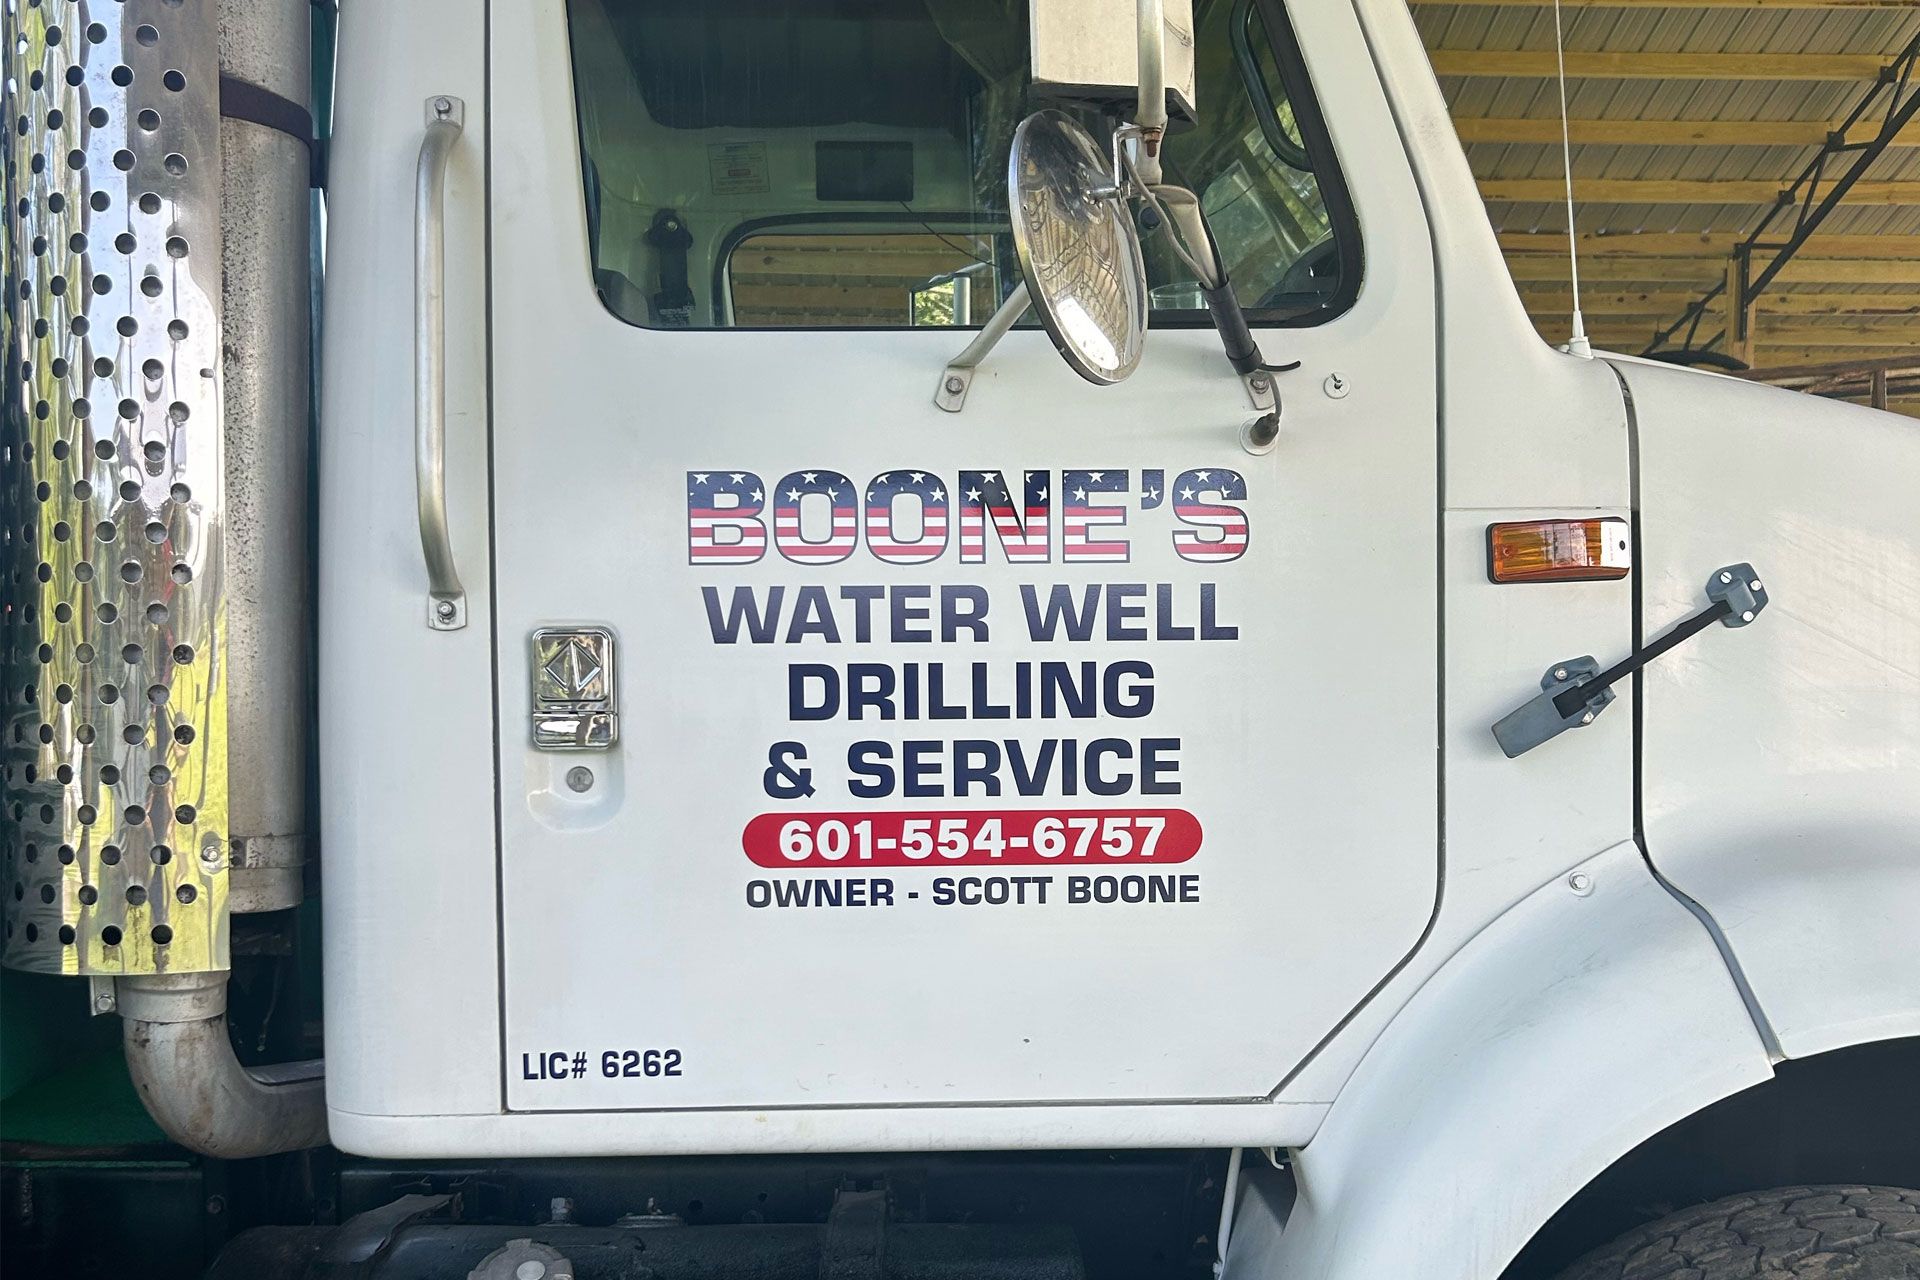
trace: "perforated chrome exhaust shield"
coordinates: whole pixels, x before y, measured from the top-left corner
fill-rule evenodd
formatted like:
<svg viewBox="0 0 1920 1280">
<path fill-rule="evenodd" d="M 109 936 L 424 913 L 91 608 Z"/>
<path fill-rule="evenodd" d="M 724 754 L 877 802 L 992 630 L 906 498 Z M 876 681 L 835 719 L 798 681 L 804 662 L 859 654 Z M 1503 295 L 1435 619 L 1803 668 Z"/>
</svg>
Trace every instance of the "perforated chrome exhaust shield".
<svg viewBox="0 0 1920 1280">
<path fill-rule="evenodd" d="M 221 239 L 217 5 L 210 0 L 10 0 L 4 11 L 5 237 L 4 420 L 0 427 L 0 553 L 4 553 L 4 710 L 5 964 L 67 974 L 142 974 L 227 968 L 227 625 L 223 600 L 223 444 L 220 360 Z"/>
</svg>

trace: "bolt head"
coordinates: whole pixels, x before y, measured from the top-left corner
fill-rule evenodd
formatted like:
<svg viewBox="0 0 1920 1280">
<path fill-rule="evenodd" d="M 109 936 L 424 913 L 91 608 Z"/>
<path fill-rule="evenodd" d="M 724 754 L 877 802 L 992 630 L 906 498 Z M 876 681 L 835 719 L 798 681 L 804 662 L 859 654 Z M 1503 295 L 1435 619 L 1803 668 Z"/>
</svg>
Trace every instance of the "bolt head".
<svg viewBox="0 0 1920 1280">
<path fill-rule="evenodd" d="M 1554 679 L 1561 681 L 1567 680 L 1569 676 L 1569 670 L 1565 667 L 1557 667 L 1553 673 Z"/>
<path fill-rule="evenodd" d="M 1567 883 L 1572 892 L 1579 896 L 1585 896 L 1591 893 L 1593 886 L 1593 879 L 1588 873 L 1576 871 L 1569 875 Z"/>
<path fill-rule="evenodd" d="M 1750 590 L 1757 592 L 1763 589 L 1761 581 L 1757 579 L 1752 579 L 1748 585 Z"/>
<path fill-rule="evenodd" d="M 95 1009 L 102 1013 L 111 1012 L 115 1006 L 114 998 L 111 994 L 102 993 L 95 998 L 94 1005 Z"/>
<path fill-rule="evenodd" d="M 434 109 L 437 114 L 445 115 L 451 112 L 452 108 L 452 102 L 446 97 L 437 97 L 434 101 Z"/>
<path fill-rule="evenodd" d="M 1750 622 L 1754 619 L 1755 615 L 1754 611 L 1749 610 L 1742 613 L 1742 620 L 1745 622 Z"/>
<path fill-rule="evenodd" d="M 516 1266 L 515 1275 L 516 1280 L 540 1280 L 547 1275 L 547 1269 L 543 1262 L 529 1259 Z"/>
<path fill-rule="evenodd" d="M 945 378 L 944 389 L 949 394 L 958 395 L 965 389 L 965 381 L 957 375 Z"/>
<path fill-rule="evenodd" d="M 451 620 L 455 615 L 457 607 L 450 601 L 441 601 L 436 606 L 435 612 L 437 617 L 444 621 Z"/>
<path fill-rule="evenodd" d="M 1254 390 L 1265 391 L 1271 386 L 1271 378 L 1266 373 L 1255 373 L 1249 377 L 1249 384 Z"/>
<path fill-rule="evenodd" d="M 1581 717 L 1581 725 L 1591 724 L 1595 718 L 1595 713 L 1589 710 Z"/>
</svg>

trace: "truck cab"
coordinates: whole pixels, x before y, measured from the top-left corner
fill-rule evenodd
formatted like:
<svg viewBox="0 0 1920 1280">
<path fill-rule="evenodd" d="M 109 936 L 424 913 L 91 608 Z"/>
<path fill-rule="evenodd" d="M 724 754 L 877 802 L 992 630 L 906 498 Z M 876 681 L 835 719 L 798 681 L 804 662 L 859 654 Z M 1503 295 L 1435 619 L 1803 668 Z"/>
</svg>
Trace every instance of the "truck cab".
<svg viewBox="0 0 1920 1280">
<path fill-rule="evenodd" d="M 940 1255 L 964 1273 L 1309 1277 L 1545 1275 L 1629 1224 L 1604 1196 L 1649 1145 L 1737 1133 L 1752 1099 L 1900 1098 L 1920 1047 L 1920 547 L 1911 517 L 1920 439 L 1894 415 L 1539 339 L 1508 274 L 1414 26 L 1398 0 L 841 0 L 432 0 L 343 6 L 324 149 L 275 103 L 309 109 L 305 17 L 125 0 L 92 43 L 77 2 L 9 10 L 11 264 L 8 421 L 18 580 L 8 965 L 90 979 L 124 1020 L 130 1080 L 172 1142 L 336 1187 L 274 1203 L 211 1274 L 263 1274 L 305 1230 L 301 1267 L 381 1223 L 368 1275 L 613 1275 L 653 1244 L 659 1275 L 750 1256 L 763 1274 L 904 1274 Z M 1846 1179 L 1910 1237 L 1915 1144 L 1863 1124 L 1770 1164 L 1727 1136 L 1728 1191 Z M 262 1065 L 227 1016 L 242 973 L 304 965 L 323 993 L 324 1068 Z M 108 107 L 62 188 L 39 167 L 96 100 Z M 59 267 L 44 244 L 99 256 L 115 218 L 130 228 L 116 267 Z M 74 302 L 53 280 L 127 279 Z"/>
</svg>

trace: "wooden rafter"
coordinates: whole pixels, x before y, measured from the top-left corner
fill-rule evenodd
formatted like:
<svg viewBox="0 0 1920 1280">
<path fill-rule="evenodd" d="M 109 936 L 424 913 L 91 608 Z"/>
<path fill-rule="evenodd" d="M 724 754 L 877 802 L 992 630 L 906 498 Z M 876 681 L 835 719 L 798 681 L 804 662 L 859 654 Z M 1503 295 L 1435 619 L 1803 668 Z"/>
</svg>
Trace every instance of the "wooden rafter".
<svg viewBox="0 0 1920 1280">
<path fill-rule="evenodd" d="M 1850 294 L 1768 293 L 1754 304 L 1760 317 L 1878 317 L 1920 319 L 1920 292 L 1901 294 Z M 1667 318 L 1679 314 L 1698 298 L 1696 293 L 1664 292 L 1606 292 L 1584 291 L 1580 302 L 1586 315 L 1618 315 Z M 1571 312 L 1572 296 L 1568 291 L 1525 291 L 1521 295 L 1528 310 L 1540 317 L 1563 316 Z"/>
<path fill-rule="evenodd" d="M 1830 8 L 1911 10 L 1920 7 L 1920 0 L 1562 0 L 1567 7 L 1600 6 L 1612 8 L 1729 8 L 1745 10 L 1770 9 L 1823 9 Z M 1456 4 L 1482 6 L 1487 5 L 1508 5 L 1516 7 L 1548 7 L 1553 0 L 1409 0 L 1414 5 Z"/>
<path fill-rule="evenodd" d="M 1740 233 L 1632 232 L 1628 233 L 1581 233 L 1577 239 L 1583 261 L 1588 257 L 1697 257 L 1703 255 L 1725 256 L 1743 238 Z M 1872 235 L 1818 234 L 1807 243 L 1806 252 L 1825 258 L 1883 258 L 1891 260 L 1920 260 L 1920 235 Z M 1564 258 L 1569 248 L 1565 232 L 1499 232 L 1500 246 L 1508 254 L 1551 254 Z"/>
<path fill-rule="evenodd" d="M 1872 321 L 1822 323 L 1814 321 L 1779 320 L 1755 325 L 1756 349 L 1768 346 L 1790 346 L 1798 349 L 1839 348 L 1874 351 L 1882 355 L 1920 348 L 1920 325 Z M 1656 325 L 1627 318 L 1589 318 L 1587 329 L 1594 342 L 1614 348 L 1629 346 L 1638 349 L 1650 340 Z M 1550 341 L 1565 340 L 1569 322 L 1563 317 L 1540 317 L 1535 324 Z M 1717 324 L 1700 334 L 1705 339 L 1719 328 Z"/>
<path fill-rule="evenodd" d="M 1569 121 L 1570 139 L 1574 144 L 1674 146 L 1818 146 L 1826 141 L 1836 122 L 1823 121 L 1585 120 Z M 1532 143 L 1558 146 L 1562 138 L 1558 119 L 1486 118 L 1456 118 L 1456 130 L 1464 143 Z M 1905 147 L 1920 146 L 1920 127 L 1905 128 L 1891 145 Z M 1864 121 L 1851 132 L 1850 136 L 1870 136 L 1878 122 Z"/>
<path fill-rule="evenodd" d="M 1692 259 L 1583 257 L 1580 270 L 1582 279 L 1600 282 L 1656 282 L 1670 285 L 1711 284 L 1723 276 L 1727 259 Z M 1920 284 L 1920 259 L 1887 260 L 1795 258 L 1778 277 L 1781 283 L 1817 284 L 1898 285 Z M 1567 262 L 1542 255 L 1510 256 L 1506 262 L 1513 277 L 1520 281 L 1564 281 L 1568 278 Z"/>
<path fill-rule="evenodd" d="M 1569 51 L 1565 55 L 1565 73 L 1572 78 L 1691 80 L 1828 81 L 1871 82 L 1879 73 L 1885 59 L 1880 54 L 1602 52 Z M 1436 49 L 1428 52 L 1437 75 L 1469 77 L 1555 77 L 1558 69 L 1554 50 L 1480 50 Z"/>
<path fill-rule="evenodd" d="M 1584 204 L 1725 204 L 1766 205 L 1775 203 L 1785 183 L 1767 180 L 1599 179 L 1575 179 L 1575 199 Z M 1559 202 L 1565 198 L 1565 186 L 1560 178 L 1482 179 L 1479 184 L 1484 199 L 1497 202 Z M 1847 203 L 1863 205 L 1899 205 L 1920 204 L 1920 181 L 1858 181 L 1846 194 Z"/>
</svg>

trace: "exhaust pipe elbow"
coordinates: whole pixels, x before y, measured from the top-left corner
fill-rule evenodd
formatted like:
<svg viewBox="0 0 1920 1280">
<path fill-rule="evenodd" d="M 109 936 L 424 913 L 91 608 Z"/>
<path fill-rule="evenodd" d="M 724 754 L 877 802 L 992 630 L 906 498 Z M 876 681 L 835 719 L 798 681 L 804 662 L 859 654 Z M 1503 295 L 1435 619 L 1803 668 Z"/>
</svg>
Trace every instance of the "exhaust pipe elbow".
<svg viewBox="0 0 1920 1280">
<path fill-rule="evenodd" d="M 218 972 L 124 977 L 116 982 L 116 999 L 123 1022 L 125 1055 L 132 1081 L 147 1111 L 172 1140 L 202 1155 L 226 1159 L 243 1159 L 321 1146 L 328 1141 L 321 1060 L 252 1068 L 241 1065 L 226 1030 L 227 974 Z"/>
</svg>

